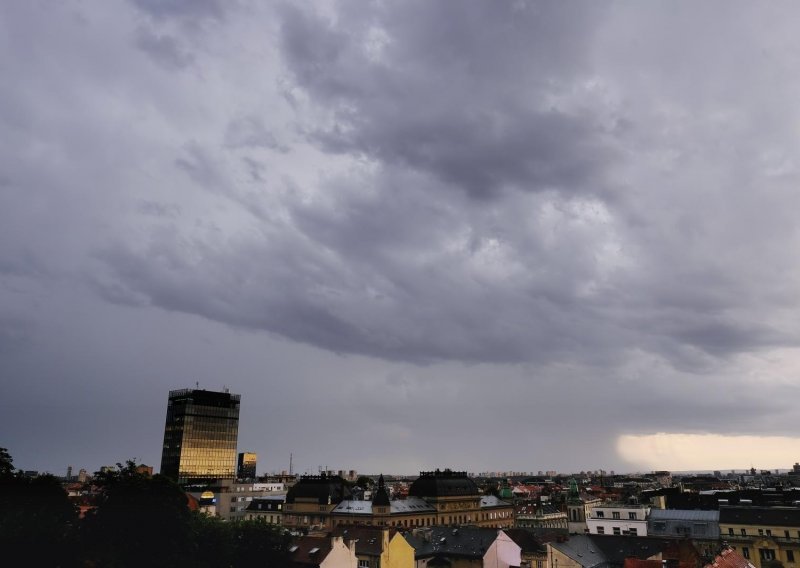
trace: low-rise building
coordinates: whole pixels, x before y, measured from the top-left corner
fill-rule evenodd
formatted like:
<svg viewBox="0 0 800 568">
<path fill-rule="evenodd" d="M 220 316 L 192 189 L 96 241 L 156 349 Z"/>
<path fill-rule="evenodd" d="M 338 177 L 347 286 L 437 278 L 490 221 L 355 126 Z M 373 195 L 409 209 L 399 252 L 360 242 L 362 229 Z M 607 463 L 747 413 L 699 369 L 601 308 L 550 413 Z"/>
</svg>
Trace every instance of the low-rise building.
<svg viewBox="0 0 800 568">
<path fill-rule="evenodd" d="M 289 549 L 290 563 L 290 568 L 359 568 L 355 552 L 355 543 L 351 541 L 346 543 L 341 537 L 326 537 L 305 536 L 294 539 Z"/>
<path fill-rule="evenodd" d="M 346 542 L 355 541 L 355 551 L 358 563 L 358 568 L 413 568 L 415 563 L 414 554 L 414 549 L 397 529 L 386 527 L 375 527 L 352 525 L 339 525 L 333 532 L 333 536 L 341 537 Z"/>
<path fill-rule="evenodd" d="M 715 554 L 718 548 L 720 537 L 719 510 L 707 510 L 651 509 L 648 519 L 648 535 L 653 537 L 684 538 L 690 539 L 702 556 L 710 560 Z"/>
<path fill-rule="evenodd" d="M 637 536 L 647 536 L 648 532 L 647 519 L 650 507 L 645 505 L 631 504 L 608 504 L 596 506 L 590 510 L 586 522 L 590 534 L 597 534 Z"/>
<path fill-rule="evenodd" d="M 721 537 L 727 542 L 740 554 L 758 568 L 764 568 L 768 565 L 777 561 L 787 568 L 796 567 L 800 561 L 800 507 L 773 507 L 731 506 L 719 508 L 719 521 Z"/>
<path fill-rule="evenodd" d="M 438 526 L 413 530 L 407 539 L 415 551 L 416 568 L 439 567 L 446 566 L 452 568 L 504 568 L 519 567 L 521 563 L 521 547 L 510 538 L 504 531 L 490 528 L 465 527 L 455 528 Z"/>
<path fill-rule="evenodd" d="M 568 529 L 568 518 L 566 513 L 553 505 L 530 500 L 519 502 L 515 507 L 515 526 L 525 528 L 551 528 Z"/>
<path fill-rule="evenodd" d="M 247 507 L 245 518 L 249 520 L 261 519 L 269 524 L 282 525 L 283 507 L 285 503 L 286 495 L 278 496 L 258 497 L 253 499 Z"/>
</svg>

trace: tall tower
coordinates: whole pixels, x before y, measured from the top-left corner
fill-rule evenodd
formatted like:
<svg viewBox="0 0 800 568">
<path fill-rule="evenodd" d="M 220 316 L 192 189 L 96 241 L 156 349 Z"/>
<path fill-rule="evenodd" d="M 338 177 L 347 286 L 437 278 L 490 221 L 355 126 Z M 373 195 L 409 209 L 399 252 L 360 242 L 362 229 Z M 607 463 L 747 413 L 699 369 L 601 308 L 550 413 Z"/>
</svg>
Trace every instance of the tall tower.
<svg viewBox="0 0 800 568">
<path fill-rule="evenodd" d="M 236 478 L 238 425 L 240 402 L 240 395 L 223 392 L 217 392 L 198 389 L 182 389 L 169 392 L 161 466 L 160 473 L 180 483 L 202 482 L 217 479 Z"/>
</svg>

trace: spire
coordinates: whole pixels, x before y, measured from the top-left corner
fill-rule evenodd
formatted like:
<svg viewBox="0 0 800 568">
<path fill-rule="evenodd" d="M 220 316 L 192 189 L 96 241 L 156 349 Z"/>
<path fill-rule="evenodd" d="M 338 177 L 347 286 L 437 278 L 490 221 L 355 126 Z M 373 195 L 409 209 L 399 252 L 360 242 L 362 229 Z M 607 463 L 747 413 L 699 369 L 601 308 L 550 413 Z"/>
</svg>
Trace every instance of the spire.
<svg viewBox="0 0 800 568">
<path fill-rule="evenodd" d="M 377 506 L 386 507 L 390 506 L 390 501 L 388 493 L 385 487 L 385 482 L 382 472 L 379 477 L 378 483 L 375 492 L 372 503 L 374 507 Z"/>
</svg>

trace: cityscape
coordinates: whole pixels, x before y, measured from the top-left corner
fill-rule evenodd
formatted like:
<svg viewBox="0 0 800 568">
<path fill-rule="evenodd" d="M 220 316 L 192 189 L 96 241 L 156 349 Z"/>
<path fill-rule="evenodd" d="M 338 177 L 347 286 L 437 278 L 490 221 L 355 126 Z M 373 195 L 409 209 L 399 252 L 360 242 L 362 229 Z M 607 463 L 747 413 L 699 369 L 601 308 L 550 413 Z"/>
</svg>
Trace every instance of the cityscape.
<svg viewBox="0 0 800 568">
<path fill-rule="evenodd" d="M 0 565 L 58 568 L 798 568 L 800 548 L 800 135 L 800 5 L 796 2 L 591 0 L 5 0 L 0 3 L 0 556 Z"/>
<path fill-rule="evenodd" d="M 252 525 L 270 532 L 237 537 L 258 547 L 269 541 L 275 555 L 271 565 L 357 568 L 448 566 L 511 568 L 662 568 L 790 568 L 800 552 L 800 462 L 785 470 L 714 471 L 710 474 L 682 474 L 665 470 L 625 475 L 603 470 L 562 473 L 555 471 L 470 473 L 442 467 L 413 476 L 346 470 L 322 470 L 315 474 L 296 474 L 291 470 L 259 475 L 257 453 L 238 450 L 241 395 L 197 388 L 169 391 L 160 468 L 134 462 L 104 467 L 92 474 L 69 467 L 64 477 L 12 468 L 9 453 L 3 448 L 0 487 L 4 514 L 26 503 L 27 509 L 16 514 L 32 514 L 42 523 L 41 499 L 21 503 L 14 495 L 37 495 L 36 480 L 62 489 L 77 522 L 92 525 L 105 517 L 114 492 L 127 483 L 135 483 L 134 500 L 152 500 L 156 479 L 170 483 L 182 511 L 238 527 Z M 163 495 L 147 509 L 135 512 L 131 504 L 120 512 L 127 518 L 144 514 L 148 522 L 162 515 Z M 156 551 L 173 563 L 172 551 Z M 276 535 L 282 535 L 284 545 L 275 544 Z"/>
</svg>

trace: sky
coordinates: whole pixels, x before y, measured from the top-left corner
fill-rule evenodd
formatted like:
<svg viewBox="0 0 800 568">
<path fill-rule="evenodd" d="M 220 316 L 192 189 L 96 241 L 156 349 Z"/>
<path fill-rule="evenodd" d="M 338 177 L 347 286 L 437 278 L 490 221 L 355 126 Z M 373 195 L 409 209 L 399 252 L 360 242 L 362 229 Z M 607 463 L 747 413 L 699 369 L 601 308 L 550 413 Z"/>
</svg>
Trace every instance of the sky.
<svg viewBox="0 0 800 568">
<path fill-rule="evenodd" d="M 64 474 L 68 465 L 89 470 L 130 459 L 159 467 L 168 390 L 198 386 L 242 394 L 238 450 L 259 453 L 258 473 L 287 469 L 314 474 L 320 468 L 409 473 L 436 467 L 483 471 L 787 468 L 800 458 L 797 420 L 800 397 L 800 139 L 799 8 L 795 2 L 532 2 L 163 0 L 12 0 L 0 3 L 0 440 L 19 467 Z"/>
</svg>

